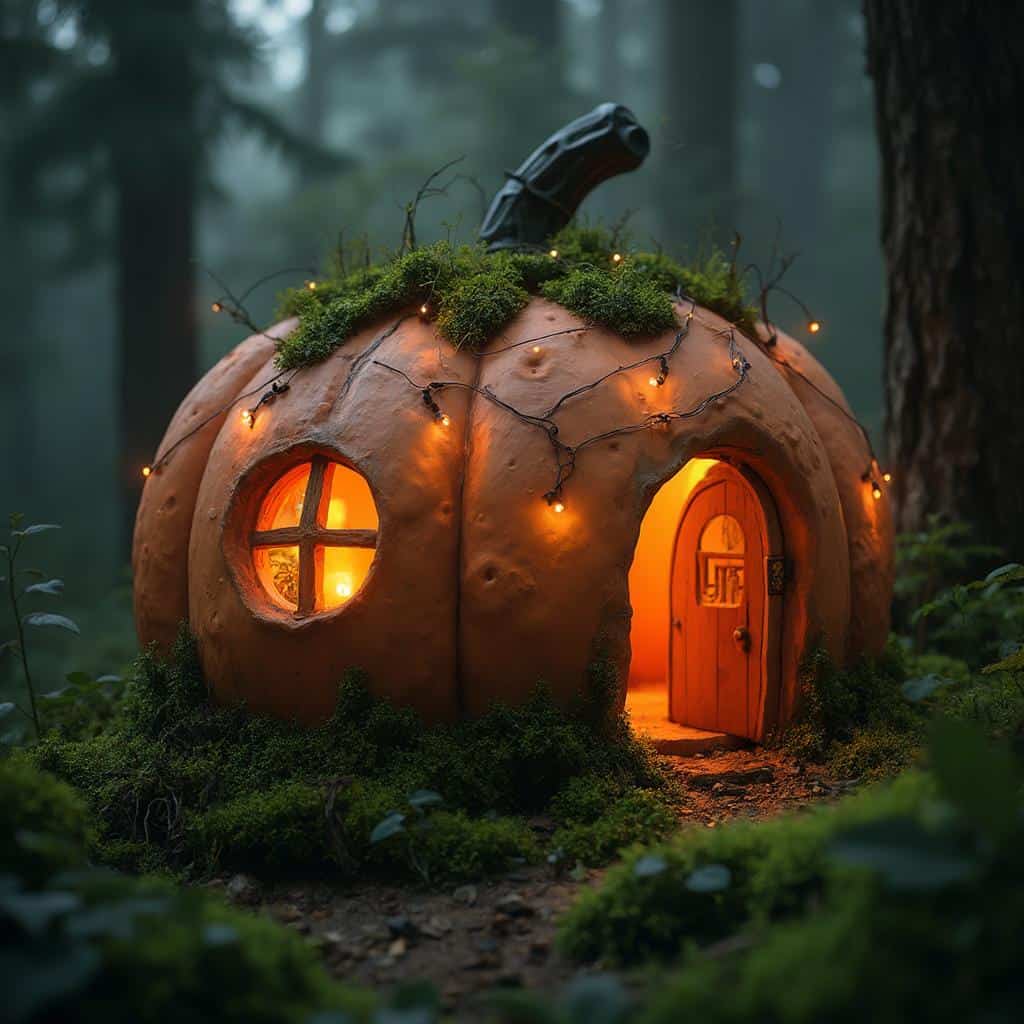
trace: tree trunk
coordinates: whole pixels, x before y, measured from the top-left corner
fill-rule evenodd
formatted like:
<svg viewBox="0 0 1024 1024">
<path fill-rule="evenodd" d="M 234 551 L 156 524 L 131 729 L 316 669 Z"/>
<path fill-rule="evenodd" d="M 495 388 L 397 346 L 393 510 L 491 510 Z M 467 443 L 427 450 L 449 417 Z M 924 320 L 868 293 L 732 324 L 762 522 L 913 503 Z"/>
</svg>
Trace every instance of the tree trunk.
<svg viewBox="0 0 1024 1024">
<path fill-rule="evenodd" d="M 306 43 L 306 71 L 301 92 L 301 115 L 304 134 L 307 140 L 318 145 L 323 145 L 327 104 L 328 69 L 327 40 L 325 22 L 325 0 L 313 0 L 310 9 L 304 21 L 303 30 Z"/>
<path fill-rule="evenodd" d="M 130 172 L 117 176 L 118 352 L 119 421 L 124 540 L 128 544 L 143 480 L 140 470 L 151 461 L 172 414 L 196 381 L 198 370 L 198 344 L 195 277 L 193 265 L 195 188 L 193 167 L 185 165 L 161 182 L 144 182 Z"/>
<path fill-rule="evenodd" d="M 708 239 L 725 246 L 735 230 L 736 171 L 737 0 L 694 0 L 690 3 L 662 0 L 660 34 L 661 122 L 658 177 L 663 243 L 670 252 L 694 252 Z"/>
<path fill-rule="evenodd" d="M 888 299 L 885 322 L 887 440 L 898 506 L 898 526 L 904 530 L 920 529 L 930 512 L 974 524 L 979 541 L 1000 545 L 1011 558 L 1024 558 L 1024 362 L 1019 353 L 1019 335 L 1024 318 L 1024 165 L 1020 158 L 1015 119 L 1024 102 L 1024 9 L 1011 2 L 980 4 L 964 0 L 936 4 L 921 0 L 866 0 L 869 70 L 874 80 L 882 172 L 882 233 L 888 276 Z"/>
</svg>

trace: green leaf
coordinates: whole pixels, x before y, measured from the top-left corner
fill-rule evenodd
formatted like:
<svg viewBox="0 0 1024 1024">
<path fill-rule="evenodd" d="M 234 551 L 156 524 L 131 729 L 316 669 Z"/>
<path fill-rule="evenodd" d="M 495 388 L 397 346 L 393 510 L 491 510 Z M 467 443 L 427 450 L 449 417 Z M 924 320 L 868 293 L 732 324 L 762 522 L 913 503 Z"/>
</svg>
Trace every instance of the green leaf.
<svg viewBox="0 0 1024 1024">
<path fill-rule="evenodd" d="M 1002 671 L 1024 671 L 1024 647 L 1022 647 L 996 662 L 985 666 L 982 670 L 982 674 L 989 674 Z"/>
<path fill-rule="evenodd" d="M 41 593 L 51 595 L 60 595 L 64 589 L 64 580 L 55 578 L 46 581 L 28 585 L 24 589 L 23 593 L 27 594 L 32 593 Z"/>
<path fill-rule="evenodd" d="M 955 845 L 948 835 L 926 831 L 915 819 L 895 818 L 867 823 L 842 832 L 831 843 L 830 852 L 836 860 L 849 866 L 866 868 L 879 875 L 890 888 L 906 891 L 925 891 L 939 889 L 963 880 L 976 869 L 976 862 Z"/>
<path fill-rule="evenodd" d="M 1019 563 L 1008 563 L 993 570 L 984 577 L 984 582 L 989 583 L 997 580 L 1010 581 L 1004 578 L 1009 577 L 1009 580 L 1024 579 L 1024 567 Z"/>
<path fill-rule="evenodd" d="M 33 936 L 41 934 L 49 925 L 53 919 L 77 909 L 80 904 L 79 897 L 71 892 L 55 891 L 57 892 L 9 892 L 0 894 L 0 913 L 19 924 L 26 933 Z"/>
<path fill-rule="evenodd" d="M 84 945 L 70 946 L 55 945 L 40 949 L 32 946 L 6 950 L 0 954 L 0 977 L 18 980 L 16 984 L 6 986 L 4 994 L 4 1008 L 9 1020 L 14 1022 L 38 1019 L 38 1012 L 48 1005 L 83 989 L 100 967 L 101 953 Z"/>
<path fill-rule="evenodd" d="M 662 873 L 667 869 L 667 862 L 664 857 L 658 854 L 645 854 L 636 861 L 633 866 L 633 873 L 635 877 L 642 878 L 653 877 Z"/>
<path fill-rule="evenodd" d="M 74 686 L 90 685 L 95 681 L 91 674 L 79 670 L 68 673 L 65 677 L 66 681 Z"/>
<path fill-rule="evenodd" d="M 397 835 L 405 832 L 405 824 L 406 816 L 399 812 L 392 812 L 379 822 L 370 835 L 370 843 L 375 844 Z"/>
<path fill-rule="evenodd" d="M 51 613 L 33 612 L 26 615 L 22 621 L 24 625 L 39 627 L 52 627 L 64 629 L 79 635 L 81 630 L 72 620 L 64 616 Z"/>
<path fill-rule="evenodd" d="M 17 536 L 31 536 L 48 531 L 62 528 L 57 524 L 41 523 L 43 524 L 35 524 L 28 526 L 21 530 L 16 530 L 12 531 L 12 535 Z"/>
<path fill-rule="evenodd" d="M 1018 814 L 1020 782 L 1012 753 L 1008 746 L 990 739 L 980 729 L 965 722 L 949 718 L 939 718 L 931 725 L 929 746 L 930 764 L 937 781 L 940 794 L 951 803 L 964 818 L 996 840 L 1006 837 L 1015 829 Z"/>
<path fill-rule="evenodd" d="M 934 673 L 930 673 L 924 676 L 916 677 L 907 680 L 900 686 L 904 697 L 913 702 L 919 702 L 930 696 L 937 690 L 952 683 L 952 679 Z"/>
<path fill-rule="evenodd" d="M 630 1001 L 627 991 L 619 980 L 613 976 L 605 974 L 579 975 L 568 984 L 560 1001 L 566 1017 L 573 1024 L 617 1024 L 625 1020 L 630 1007 Z"/>
<path fill-rule="evenodd" d="M 711 893 L 723 891 L 731 885 L 731 871 L 727 866 L 720 864 L 710 864 L 698 868 L 690 874 L 685 883 L 685 887 L 692 892 L 703 893 Z"/>
<path fill-rule="evenodd" d="M 412 793 L 408 798 L 408 803 L 412 806 L 417 809 L 432 805 L 443 803 L 443 799 L 440 794 L 431 790 L 421 789 Z"/>
<path fill-rule="evenodd" d="M 239 934 L 233 926 L 218 922 L 214 922 L 206 925 L 203 931 L 203 944 L 209 947 L 221 947 L 236 944 L 239 940 Z"/>
</svg>

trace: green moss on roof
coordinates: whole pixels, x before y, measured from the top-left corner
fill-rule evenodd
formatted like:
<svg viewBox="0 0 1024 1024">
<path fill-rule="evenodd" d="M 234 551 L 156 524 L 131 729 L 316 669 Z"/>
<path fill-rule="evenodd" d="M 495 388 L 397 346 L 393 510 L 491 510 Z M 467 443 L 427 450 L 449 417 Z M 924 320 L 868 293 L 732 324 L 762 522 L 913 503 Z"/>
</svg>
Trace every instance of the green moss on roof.
<svg viewBox="0 0 1024 1024">
<path fill-rule="evenodd" d="M 585 320 L 629 337 L 644 337 L 674 327 L 677 321 L 671 298 L 678 290 L 752 334 L 756 316 L 744 299 L 742 286 L 732 264 L 718 252 L 697 265 L 684 266 L 661 254 L 634 252 L 606 227 L 570 226 L 551 238 L 547 252 L 488 252 L 480 245 L 453 246 L 444 241 L 400 254 L 385 262 L 346 272 L 340 269 L 311 288 L 297 288 L 283 294 L 280 310 L 282 315 L 299 317 L 299 328 L 278 343 L 277 362 L 282 369 L 293 369 L 325 360 L 353 334 L 382 317 L 427 304 L 436 319 L 437 330 L 456 347 L 477 350 L 508 325 L 525 306 L 531 294 L 540 294 L 562 305 Z M 612 259 L 615 252 L 622 252 L 622 261 Z"/>
</svg>

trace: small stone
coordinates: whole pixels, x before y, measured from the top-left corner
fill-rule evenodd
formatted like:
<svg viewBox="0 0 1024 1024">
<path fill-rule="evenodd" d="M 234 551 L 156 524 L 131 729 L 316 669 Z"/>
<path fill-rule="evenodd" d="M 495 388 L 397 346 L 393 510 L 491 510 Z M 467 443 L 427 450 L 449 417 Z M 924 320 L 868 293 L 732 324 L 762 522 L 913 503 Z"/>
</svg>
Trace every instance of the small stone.
<svg viewBox="0 0 1024 1024">
<path fill-rule="evenodd" d="M 406 915 L 398 915 L 387 918 L 386 923 L 388 930 L 392 936 L 411 936 L 415 934 L 416 928 L 412 921 Z"/>
<path fill-rule="evenodd" d="M 330 930 L 322 933 L 322 941 L 329 946 L 339 946 L 343 944 L 344 940 L 343 934 L 335 930 Z"/>
<path fill-rule="evenodd" d="M 282 922 L 287 923 L 298 921 L 303 916 L 301 911 L 295 904 L 283 904 L 274 909 L 275 916 Z"/>
<path fill-rule="evenodd" d="M 225 891 L 228 897 L 234 901 L 244 903 L 252 902 L 259 898 L 258 888 L 253 879 L 243 874 L 235 874 L 227 884 Z"/>
<path fill-rule="evenodd" d="M 419 931 L 424 935 L 433 939 L 439 939 L 452 930 L 452 926 L 450 922 L 447 918 L 436 916 L 432 916 L 424 923 L 419 926 Z"/>
<path fill-rule="evenodd" d="M 392 957 L 399 958 L 405 955 L 408 947 L 406 938 L 400 937 L 394 940 L 388 947 L 388 955 Z"/>
<path fill-rule="evenodd" d="M 453 898 L 458 902 L 471 906 L 476 904 L 478 893 L 476 886 L 472 885 L 464 885 L 455 889 L 453 893 Z"/>
<path fill-rule="evenodd" d="M 533 916 L 535 910 L 525 901 L 521 895 L 515 892 L 510 892 L 500 899 L 496 905 L 496 909 L 501 913 L 511 917 Z"/>
</svg>

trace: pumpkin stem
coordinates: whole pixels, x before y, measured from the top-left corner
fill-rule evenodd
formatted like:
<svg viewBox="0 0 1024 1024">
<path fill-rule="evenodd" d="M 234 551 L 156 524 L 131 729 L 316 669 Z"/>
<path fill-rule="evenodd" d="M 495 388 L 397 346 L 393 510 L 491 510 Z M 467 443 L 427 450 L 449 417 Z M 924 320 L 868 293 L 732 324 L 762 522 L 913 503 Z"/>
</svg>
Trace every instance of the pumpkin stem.
<svg viewBox="0 0 1024 1024">
<path fill-rule="evenodd" d="M 495 196 L 480 227 L 479 235 L 491 251 L 509 248 L 539 248 L 570 221 L 584 198 L 598 185 L 609 178 L 636 168 L 642 163 L 650 148 L 649 136 L 626 107 L 609 102 L 601 104 L 554 133 L 522 163 L 515 172 L 506 171 L 507 181 Z"/>
</svg>

